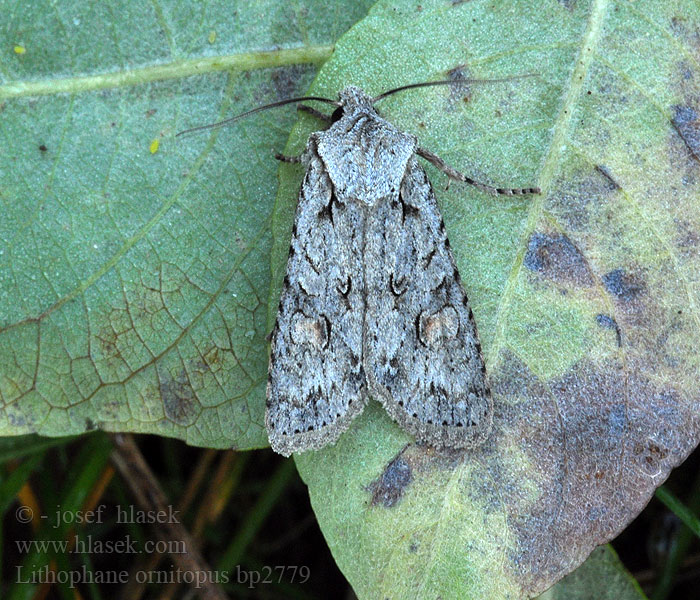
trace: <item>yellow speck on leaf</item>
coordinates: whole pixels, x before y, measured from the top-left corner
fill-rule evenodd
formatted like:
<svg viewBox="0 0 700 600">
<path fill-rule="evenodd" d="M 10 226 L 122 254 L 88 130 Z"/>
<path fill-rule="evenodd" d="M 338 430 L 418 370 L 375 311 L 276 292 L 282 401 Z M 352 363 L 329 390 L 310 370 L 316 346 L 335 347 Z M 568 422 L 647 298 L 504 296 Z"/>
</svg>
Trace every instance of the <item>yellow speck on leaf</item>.
<svg viewBox="0 0 700 600">
<path fill-rule="evenodd" d="M 15 45 L 14 48 L 14 52 L 17 54 L 25 54 L 26 52 L 26 48 L 23 46 L 19 45 Z"/>
<path fill-rule="evenodd" d="M 212 30 L 209 34 L 208 39 L 209 43 L 212 44 L 215 42 L 217 36 L 216 32 Z"/>
<path fill-rule="evenodd" d="M 158 150 L 159 146 L 159 139 L 155 138 L 151 143 L 149 147 L 151 154 L 155 154 Z"/>
</svg>

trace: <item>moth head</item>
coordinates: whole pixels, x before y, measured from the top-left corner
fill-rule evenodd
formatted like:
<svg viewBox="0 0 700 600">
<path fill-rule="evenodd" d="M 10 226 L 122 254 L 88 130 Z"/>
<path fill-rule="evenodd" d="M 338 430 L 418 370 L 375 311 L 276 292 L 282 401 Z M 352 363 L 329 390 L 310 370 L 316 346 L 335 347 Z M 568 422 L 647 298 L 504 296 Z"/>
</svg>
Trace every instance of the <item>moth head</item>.
<svg viewBox="0 0 700 600">
<path fill-rule="evenodd" d="M 359 88 L 355 86 L 349 86 L 340 91 L 338 96 L 340 106 L 332 113 L 332 121 L 335 122 L 339 120 L 345 115 L 360 112 L 364 112 L 370 114 L 376 114 L 372 98 Z"/>
</svg>

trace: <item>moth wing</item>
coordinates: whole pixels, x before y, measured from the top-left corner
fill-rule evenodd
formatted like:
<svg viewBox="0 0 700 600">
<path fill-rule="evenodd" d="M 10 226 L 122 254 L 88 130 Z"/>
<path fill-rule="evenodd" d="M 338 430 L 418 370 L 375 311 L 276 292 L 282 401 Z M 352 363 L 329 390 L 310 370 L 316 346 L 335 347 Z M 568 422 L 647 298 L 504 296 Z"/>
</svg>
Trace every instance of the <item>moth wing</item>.
<svg viewBox="0 0 700 600">
<path fill-rule="evenodd" d="M 409 162 L 397 196 L 377 204 L 368 222 L 366 251 L 367 301 L 365 332 L 365 366 L 370 394 L 379 399 L 392 418 L 419 440 L 437 447 L 465 448 L 481 444 L 490 431 L 493 407 L 474 318 L 459 276 L 432 188 L 424 171 L 414 156 Z"/>
<path fill-rule="evenodd" d="M 272 333 L 267 392 L 266 426 L 272 448 L 283 455 L 321 447 L 334 442 L 363 408 L 367 400 L 365 376 L 362 361 L 362 332 L 364 313 L 364 285 L 361 257 L 357 250 L 360 245 L 366 215 L 359 203 L 337 201 L 323 163 L 314 152 L 309 152 L 309 164 L 301 190 L 295 219 L 284 287 L 281 297 L 276 325 Z"/>
</svg>

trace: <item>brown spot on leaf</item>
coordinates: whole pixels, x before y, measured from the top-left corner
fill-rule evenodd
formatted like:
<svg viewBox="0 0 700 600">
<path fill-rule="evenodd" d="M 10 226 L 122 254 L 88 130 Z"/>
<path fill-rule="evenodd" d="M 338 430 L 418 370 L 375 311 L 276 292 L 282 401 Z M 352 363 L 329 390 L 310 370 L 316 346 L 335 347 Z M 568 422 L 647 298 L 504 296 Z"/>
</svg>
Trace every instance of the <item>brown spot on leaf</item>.
<svg viewBox="0 0 700 600">
<path fill-rule="evenodd" d="M 606 180 L 609 182 L 611 191 L 618 190 L 622 189 L 618 182 L 614 179 L 609 169 L 603 165 L 596 165 L 595 168 L 597 172 L 601 174 L 604 178 Z"/>
<path fill-rule="evenodd" d="M 644 292 L 645 287 L 643 282 L 633 275 L 628 273 L 622 269 L 616 269 L 603 275 L 602 279 L 605 287 L 608 292 L 618 299 L 627 302 L 631 301 Z"/>
<path fill-rule="evenodd" d="M 161 377 L 160 388 L 160 392 L 166 417 L 179 425 L 185 426 L 190 425 L 195 421 L 200 411 L 200 405 L 190 384 L 185 373 L 181 372 L 176 378 L 169 377 L 167 373 L 165 377 Z"/>
<path fill-rule="evenodd" d="M 27 427 L 28 423 L 24 415 L 17 409 L 16 405 L 9 405 L 11 406 L 5 409 L 5 415 L 10 425 L 17 428 L 21 429 Z"/>
<path fill-rule="evenodd" d="M 117 346 L 118 335 L 111 326 L 104 326 L 96 336 L 95 336 L 103 356 L 108 359 L 122 359 Z"/>
<path fill-rule="evenodd" d="M 459 83 L 462 81 L 470 79 L 471 75 L 468 66 L 465 64 L 460 64 L 447 71 L 447 78 L 455 83 L 449 85 L 450 91 L 450 103 L 453 103 L 457 101 L 463 101 L 468 102 L 471 98 L 472 95 L 470 86 L 466 83 Z"/>
<path fill-rule="evenodd" d="M 457 82 L 469 78 L 469 71 L 467 63 L 462 63 L 452 68 L 447 71 L 447 75 L 448 79 L 452 80 Z"/>
<path fill-rule="evenodd" d="M 278 99 L 282 100 L 299 95 L 299 89 L 300 83 L 306 80 L 305 75 L 313 71 L 313 68 L 308 65 L 297 64 L 277 68 L 272 72 L 271 79 L 275 94 Z"/>
<path fill-rule="evenodd" d="M 649 469 L 654 470 L 658 469 L 659 465 L 668 454 L 668 450 L 659 446 L 658 444 L 651 440 L 647 440 L 645 444 L 639 443 L 635 445 L 633 452 L 645 462 Z"/>
<path fill-rule="evenodd" d="M 683 256 L 688 258 L 697 256 L 698 251 L 698 246 L 700 242 L 700 236 L 694 228 L 693 224 L 685 220 L 680 220 L 676 219 L 675 222 L 677 233 L 674 242 L 679 251 Z"/>
<path fill-rule="evenodd" d="M 616 338 L 618 347 L 622 346 L 621 332 L 620 328 L 615 319 L 607 315 L 603 314 L 598 314 L 596 317 L 596 321 L 598 325 L 604 328 L 610 329 L 614 330 L 616 334 Z"/>
<path fill-rule="evenodd" d="M 404 459 L 401 453 L 388 464 L 379 478 L 370 484 L 369 489 L 372 495 L 371 504 L 373 506 L 380 504 L 387 508 L 391 508 L 397 504 L 401 498 L 407 486 L 411 483 L 413 476 L 411 467 Z"/>
<path fill-rule="evenodd" d="M 700 161 L 700 117 L 694 107 L 688 106 L 681 106 L 677 105 L 673 107 L 674 114 L 671 121 L 673 126 L 687 147 L 694 159 Z"/>
<path fill-rule="evenodd" d="M 528 249 L 524 259 L 524 264 L 527 268 L 555 281 L 564 281 L 587 287 L 593 284 L 593 277 L 585 258 L 568 237 L 562 234 L 550 234 L 535 232 L 531 235 L 528 245 Z"/>
<path fill-rule="evenodd" d="M 685 402 L 676 390 L 647 377 L 645 370 L 636 371 L 631 365 L 614 362 L 608 365 L 580 362 L 562 376 L 546 383 L 539 382 L 518 358 L 509 353 L 503 360 L 505 366 L 493 383 L 495 406 L 495 448 L 488 450 L 488 480 L 499 482 L 499 489 L 509 489 L 509 496 L 495 498 L 500 504 L 498 510 L 506 512 L 510 529 L 517 531 L 519 552 L 512 557 L 511 567 L 530 595 L 550 586 L 553 579 L 579 565 L 593 548 L 617 535 L 646 504 L 655 489 L 675 466 L 691 451 L 700 432 L 700 414 L 693 402 Z M 533 471 L 527 481 L 538 482 L 537 500 L 525 514 L 522 503 L 533 494 L 507 467 L 497 450 L 502 444 L 519 446 L 521 452 L 529 455 Z M 517 394 L 518 403 L 498 401 L 502 393 Z M 488 503 L 492 493 L 484 485 L 483 500 Z"/>
<path fill-rule="evenodd" d="M 218 346 L 213 346 L 203 354 L 202 367 L 203 369 L 217 371 L 222 367 L 223 357 L 223 352 Z"/>
<path fill-rule="evenodd" d="M 560 191 L 550 200 L 553 202 L 552 209 L 558 220 L 569 233 L 577 231 L 587 231 L 592 217 L 594 221 L 605 205 L 605 200 L 620 189 L 621 185 L 606 165 L 597 165 L 591 168 L 577 172 L 567 179 L 561 182 Z"/>
</svg>

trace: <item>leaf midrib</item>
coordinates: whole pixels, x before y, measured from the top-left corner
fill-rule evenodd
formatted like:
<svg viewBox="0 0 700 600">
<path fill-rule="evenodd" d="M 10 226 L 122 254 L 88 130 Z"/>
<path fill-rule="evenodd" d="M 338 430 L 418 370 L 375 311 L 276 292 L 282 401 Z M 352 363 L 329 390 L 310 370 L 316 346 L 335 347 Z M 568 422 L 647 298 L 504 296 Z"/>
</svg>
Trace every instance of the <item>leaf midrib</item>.
<svg viewBox="0 0 700 600">
<path fill-rule="evenodd" d="M 500 300 L 496 315 L 496 330 L 487 361 L 489 365 L 494 365 L 501 350 L 506 345 L 506 315 L 514 295 L 529 240 L 537 225 L 543 212 L 545 201 L 558 171 L 564 145 L 570 129 L 574 106 L 580 96 L 594 53 L 593 49 L 597 46 L 602 31 L 602 27 L 610 0 L 596 0 L 591 10 L 586 28 L 581 40 L 581 49 L 570 79 L 567 92 L 554 124 L 552 138 L 542 167 L 540 179 L 541 194 L 533 196 L 524 230 L 519 243 L 519 248 L 514 260 Z"/>
<path fill-rule="evenodd" d="M 74 94 L 97 90 L 139 85 L 155 81 L 181 78 L 218 71 L 240 71 L 285 66 L 295 64 L 320 63 L 328 59 L 333 50 L 333 45 L 318 45 L 268 51 L 257 51 L 200 58 L 184 59 L 138 68 L 113 72 L 62 78 L 52 78 L 33 81 L 16 81 L 0 85 L 0 100 L 23 97 L 28 97 L 66 93 Z"/>
<path fill-rule="evenodd" d="M 223 70 L 240 71 L 322 61 L 326 60 L 334 48 L 327 45 L 269 51 L 264 51 L 178 61 L 132 70 L 88 76 L 19 82 L 0 85 L 0 99 L 69 93 L 73 94 L 102 89 L 120 87 Z M 126 253 L 156 225 L 178 199 L 192 180 L 193 175 L 202 165 L 215 141 L 215 135 L 207 145 L 206 149 L 194 164 L 187 177 L 168 201 L 133 235 L 126 241 L 112 257 L 74 288 L 38 314 L 24 318 L 0 328 L 0 334 L 29 322 L 37 322 L 83 293 L 113 268 Z"/>
</svg>

